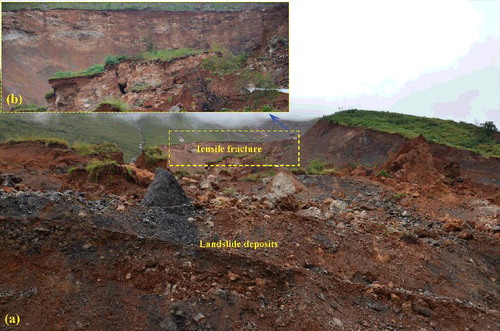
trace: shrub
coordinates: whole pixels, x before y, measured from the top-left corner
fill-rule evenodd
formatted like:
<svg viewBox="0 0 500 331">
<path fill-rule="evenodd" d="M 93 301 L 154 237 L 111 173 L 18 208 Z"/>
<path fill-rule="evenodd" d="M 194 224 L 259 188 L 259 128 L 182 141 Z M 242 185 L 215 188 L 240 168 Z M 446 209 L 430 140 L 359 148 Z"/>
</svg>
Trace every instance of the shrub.
<svg viewBox="0 0 500 331">
<path fill-rule="evenodd" d="M 316 158 L 312 160 L 306 168 L 306 170 L 308 174 L 322 174 L 327 164 L 322 160 L 320 158 Z"/>
<path fill-rule="evenodd" d="M 110 160 L 103 160 L 105 161 L 97 160 L 93 160 L 87 165 L 85 169 L 89 174 L 89 178 L 94 181 L 98 181 L 102 176 L 103 174 L 110 173 L 118 173 L 120 167 L 116 161 Z"/>
<path fill-rule="evenodd" d="M 130 111 L 130 106 L 121 100 L 120 99 L 112 98 L 108 98 L 110 99 L 106 99 L 100 102 L 97 108 L 97 109 L 104 105 L 110 105 L 117 109 L 121 112 L 126 112 Z"/>
</svg>

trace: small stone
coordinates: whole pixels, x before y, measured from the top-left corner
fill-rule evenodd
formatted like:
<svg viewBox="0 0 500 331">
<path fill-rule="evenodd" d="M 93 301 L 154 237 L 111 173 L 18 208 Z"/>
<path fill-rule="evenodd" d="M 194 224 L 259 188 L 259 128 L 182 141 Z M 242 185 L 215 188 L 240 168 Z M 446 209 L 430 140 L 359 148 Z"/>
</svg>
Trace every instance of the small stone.
<svg viewBox="0 0 500 331">
<path fill-rule="evenodd" d="M 125 278 L 128 279 L 132 278 L 131 277 L 131 273 L 127 273 Z"/>
<path fill-rule="evenodd" d="M 122 203 L 121 205 L 118 205 L 116 209 L 121 212 L 121 211 L 125 211 L 125 207 Z"/>
<path fill-rule="evenodd" d="M 229 279 L 232 281 L 234 281 L 238 279 L 240 277 L 237 274 L 233 273 L 230 271 L 229 270 L 228 275 Z"/>
<path fill-rule="evenodd" d="M 336 323 L 334 324 L 340 327 L 344 326 L 343 325 L 342 321 L 338 318 L 333 318 L 333 322 Z"/>
<path fill-rule="evenodd" d="M 193 318 L 195 322 L 199 322 L 201 320 L 205 318 L 204 314 L 202 314 L 201 312 L 199 313 L 194 317 Z"/>
</svg>

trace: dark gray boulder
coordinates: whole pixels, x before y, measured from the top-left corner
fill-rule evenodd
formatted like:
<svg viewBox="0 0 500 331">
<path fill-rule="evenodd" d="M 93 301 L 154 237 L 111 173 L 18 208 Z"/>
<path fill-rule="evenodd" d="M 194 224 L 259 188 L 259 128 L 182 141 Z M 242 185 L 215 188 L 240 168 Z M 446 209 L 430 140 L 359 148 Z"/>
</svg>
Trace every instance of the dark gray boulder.
<svg viewBox="0 0 500 331">
<path fill-rule="evenodd" d="M 173 174 L 169 171 L 158 167 L 155 172 L 155 178 L 149 186 L 141 204 L 145 206 L 172 207 L 190 203 L 190 201 L 181 187 Z"/>
</svg>

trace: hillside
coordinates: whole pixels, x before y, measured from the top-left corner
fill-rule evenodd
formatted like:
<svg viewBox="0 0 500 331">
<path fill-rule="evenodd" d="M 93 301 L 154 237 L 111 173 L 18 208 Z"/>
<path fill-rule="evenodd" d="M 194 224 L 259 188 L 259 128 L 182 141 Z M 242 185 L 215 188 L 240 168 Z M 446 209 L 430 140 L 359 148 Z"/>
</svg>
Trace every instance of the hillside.
<svg viewBox="0 0 500 331">
<path fill-rule="evenodd" d="M 322 118 L 334 124 L 356 127 L 366 128 L 389 133 L 398 133 L 408 138 L 414 138 L 422 134 L 429 141 L 436 143 L 473 151 L 485 156 L 493 156 L 500 157 L 500 139 L 493 133 L 489 134 L 481 127 L 469 123 L 461 122 L 458 123 L 451 120 L 445 120 L 434 118 L 430 118 L 387 112 L 360 110 L 355 109 L 335 113 L 335 114 Z"/>
</svg>

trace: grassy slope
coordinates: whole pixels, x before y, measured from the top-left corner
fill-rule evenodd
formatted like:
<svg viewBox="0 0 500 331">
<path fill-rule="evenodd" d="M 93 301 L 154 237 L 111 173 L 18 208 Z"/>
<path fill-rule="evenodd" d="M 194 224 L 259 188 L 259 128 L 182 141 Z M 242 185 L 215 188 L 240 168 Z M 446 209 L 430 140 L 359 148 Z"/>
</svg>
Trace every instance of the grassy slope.
<svg viewBox="0 0 500 331">
<path fill-rule="evenodd" d="M 3 114 L 0 118 L 0 141 L 8 140 L 10 138 L 32 136 L 48 138 L 59 138 L 67 140 L 71 144 L 77 142 L 92 143 L 94 144 L 107 142 L 116 144 L 124 153 L 125 160 L 129 159 L 137 154 L 138 146 L 141 141 L 140 133 L 134 125 L 117 116 L 105 114 L 90 115 L 85 117 L 78 114 L 61 114 L 39 115 L 35 118 L 41 119 L 34 122 L 32 114 Z"/>
<path fill-rule="evenodd" d="M 334 123 L 358 127 L 362 127 L 392 133 L 399 133 L 407 137 L 412 138 L 417 137 L 420 133 L 428 140 L 434 142 L 458 148 L 471 150 L 486 156 L 495 156 L 500 157 L 500 144 L 492 139 L 484 137 L 481 132 L 481 128 L 472 124 L 434 118 L 430 118 L 386 112 L 358 110 L 347 110 L 322 118 Z"/>
<path fill-rule="evenodd" d="M 2 4 L 3 11 L 32 10 L 69 9 L 86 10 L 151 10 L 174 11 L 232 11 L 247 10 L 253 8 L 258 8 L 273 5 L 271 4 L 243 3 L 163 3 L 159 2 L 141 3 L 118 3 L 106 2 L 100 3 L 96 2 L 92 3 L 50 2 L 41 3 L 31 2 L 22 2 L 12 3 L 6 2 Z"/>
</svg>

